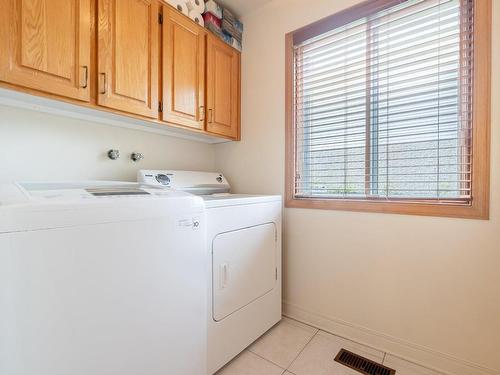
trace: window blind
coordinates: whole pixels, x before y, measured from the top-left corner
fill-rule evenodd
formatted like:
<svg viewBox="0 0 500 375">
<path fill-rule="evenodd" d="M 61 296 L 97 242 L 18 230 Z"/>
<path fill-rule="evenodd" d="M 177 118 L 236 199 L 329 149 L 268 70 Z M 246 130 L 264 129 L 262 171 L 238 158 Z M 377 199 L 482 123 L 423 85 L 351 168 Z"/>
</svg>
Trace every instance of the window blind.
<svg viewBox="0 0 500 375">
<path fill-rule="evenodd" d="M 426 200 L 470 204 L 472 197 L 472 96 L 473 74 L 473 0 L 408 0 L 395 2 L 392 6 L 294 45 L 294 119 L 295 175 L 294 196 L 298 198 L 364 199 L 395 200 Z"/>
</svg>

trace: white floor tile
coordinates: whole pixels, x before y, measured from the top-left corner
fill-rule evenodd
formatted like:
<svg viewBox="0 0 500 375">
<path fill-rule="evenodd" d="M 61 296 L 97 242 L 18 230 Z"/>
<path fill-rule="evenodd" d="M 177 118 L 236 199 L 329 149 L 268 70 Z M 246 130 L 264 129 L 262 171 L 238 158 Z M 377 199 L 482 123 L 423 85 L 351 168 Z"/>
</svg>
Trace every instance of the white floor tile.
<svg viewBox="0 0 500 375">
<path fill-rule="evenodd" d="M 384 357 L 384 353 L 322 331 L 319 332 L 304 349 L 288 369 L 291 372 L 296 375 L 359 375 L 359 372 L 354 371 L 334 361 L 337 354 L 343 348 L 377 362 L 382 363 Z"/>
<path fill-rule="evenodd" d="M 289 318 L 283 318 L 281 322 L 272 328 L 258 340 L 217 373 L 216 375 L 359 375 L 359 373 L 334 361 L 335 357 L 342 348 L 350 351 L 377 362 L 396 370 L 397 375 L 443 375 L 437 372 L 388 354 L 384 357 L 383 352 L 328 333 Z"/>
<path fill-rule="evenodd" d="M 216 373 L 216 375 L 281 375 L 285 370 L 251 352 L 245 350 L 228 364 Z"/>
<path fill-rule="evenodd" d="M 395 369 L 397 375 L 441 375 L 437 372 L 420 366 L 391 355 L 387 354 L 383 364 L 388 367 Z"/>
<path fill-rule="evenodd" d="M 249 348 L 250 351 L 284 368 L 287 368 L 311 339 L 318 331 L 317 329 L 291 319 L 283 318 L 281 322 L 276 325 L 253 344 Z"/>
</svg>

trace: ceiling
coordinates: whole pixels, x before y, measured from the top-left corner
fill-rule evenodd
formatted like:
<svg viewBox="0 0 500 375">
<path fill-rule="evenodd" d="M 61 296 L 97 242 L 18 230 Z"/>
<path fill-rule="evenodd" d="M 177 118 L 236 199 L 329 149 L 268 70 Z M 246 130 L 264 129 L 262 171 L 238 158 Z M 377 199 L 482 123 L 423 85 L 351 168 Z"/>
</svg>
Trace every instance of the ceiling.
<svg viewBox="0 0 500 375">
<path fill-rule="evenodd" d="M 273 0 L 217 0 L 217 2 L 226 7 L 230 10 L 234 12 L 238 17 L 243 17 L 255 10 L 255 9 L 260 7 L 267 3 L 271 2 Z"/>
</svg>

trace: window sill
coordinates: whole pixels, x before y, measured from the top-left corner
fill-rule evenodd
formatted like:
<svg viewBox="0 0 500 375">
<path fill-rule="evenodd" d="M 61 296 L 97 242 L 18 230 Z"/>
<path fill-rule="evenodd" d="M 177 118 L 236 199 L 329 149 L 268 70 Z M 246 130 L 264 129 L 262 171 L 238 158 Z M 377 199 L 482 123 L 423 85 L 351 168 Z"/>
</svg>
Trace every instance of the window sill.
<svg viewBox="0 0 500 375">
<path fill-rule="evenodd" d="M 326 199 L 310 198 L 287 198 L 285 202 L 285 208 L 292 208 L 317 209 L 329 210 L 352 211 L 376 213 L 384 213 L 427 216 L 474 219 L 489 220 L 489 215 L 488 205 L 471 204 L 471 205 L 447 203 L 432 203 L 412 202 L 390 201 L 352 200 Z"/>
</svg>

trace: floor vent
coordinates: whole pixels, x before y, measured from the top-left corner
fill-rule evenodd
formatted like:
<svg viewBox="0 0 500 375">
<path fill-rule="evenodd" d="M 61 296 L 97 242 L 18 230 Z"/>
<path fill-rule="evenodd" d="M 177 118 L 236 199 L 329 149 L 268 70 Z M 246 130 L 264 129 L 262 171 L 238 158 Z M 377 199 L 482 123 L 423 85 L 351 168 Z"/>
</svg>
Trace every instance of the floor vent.
<svg viewBox="0 0 500 375">
<path fill-rule="evenodd" d="M 380 364 L 363 357 L 351 352 L 344 349 L 341 349 L 335 358 L 335 361 L 344 365 L 363 374 L 368 375 L 392 375 L 397 374 L 395 370 L 384 366 Z"/>
</svg>

